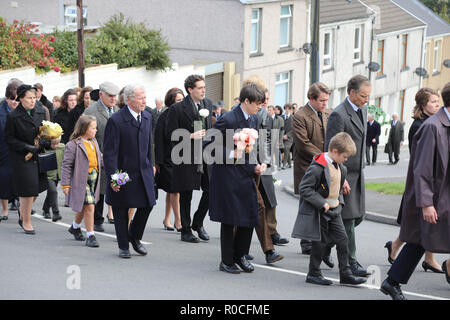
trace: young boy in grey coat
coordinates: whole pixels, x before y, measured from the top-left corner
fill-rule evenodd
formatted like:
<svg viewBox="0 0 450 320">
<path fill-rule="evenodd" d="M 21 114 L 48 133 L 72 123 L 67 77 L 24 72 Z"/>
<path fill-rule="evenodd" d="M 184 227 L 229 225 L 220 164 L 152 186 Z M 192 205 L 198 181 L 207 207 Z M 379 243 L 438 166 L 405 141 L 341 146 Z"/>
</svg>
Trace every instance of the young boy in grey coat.
<svg viewBox="0 0 450 320">
<path fill-rule="evenodd" d="M 329 152 L 320 154 L 314 157 L 299 186 L 299 192 L 301 197 L 298 215 L 294 227 L 292 237 L 304 239 L 312 241 L 309 269 L 306 282 L 319 285 L 331 285 L 332 281 L 324 278 L 320 270 L 320 266 L 327 243 L 332 242 L 336 243 L 340 274 L 340 284 L 358 285 L 366 282 L 365 278 L 357 277 L 353 275 L 348 262 L 348 241 L 341 215 L 343 203 L 342 189 L 345 179 L 347 170 L 342 164 L 351 156 L 356 153 L 356 147 L 349 134 L 342 132 L 335 135 L 331 140 L 329 146 Z"/>
</svg>

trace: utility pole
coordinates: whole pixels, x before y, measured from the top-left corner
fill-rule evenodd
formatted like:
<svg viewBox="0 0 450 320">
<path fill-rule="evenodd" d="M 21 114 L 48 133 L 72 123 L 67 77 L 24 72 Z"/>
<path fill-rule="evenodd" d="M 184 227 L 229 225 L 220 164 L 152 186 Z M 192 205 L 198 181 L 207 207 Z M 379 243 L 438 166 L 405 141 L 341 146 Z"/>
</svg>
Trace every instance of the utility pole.
<svg viewBox="0 0 450 320">
<path fill-rule="evenodd" d="M 83 88 L 85 85 L 84 68 L 85 70 L 84 48 L 83 39 L 83 11 L 82 0 L 77 0 L 77 27 L 78 49 L 78 84 L 80 88 Z"/>
<path fill-rule="evenodd" d="M 311 0 L 311 36 L 312 50 L 310 62 L 310 86 L 314 83 L 319 81 L 319 72 L 320 68 L 319 53 L 319 36 L 320 14 L 319 16 L 320 10 L 320 0 Z"/>
</svg>

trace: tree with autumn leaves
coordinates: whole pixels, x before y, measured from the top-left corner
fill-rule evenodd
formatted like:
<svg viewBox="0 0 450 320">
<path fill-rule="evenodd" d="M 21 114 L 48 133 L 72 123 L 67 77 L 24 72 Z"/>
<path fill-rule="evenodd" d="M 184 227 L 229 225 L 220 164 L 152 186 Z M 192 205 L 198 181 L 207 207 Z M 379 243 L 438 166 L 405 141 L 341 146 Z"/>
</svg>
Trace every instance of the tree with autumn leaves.
<svg viewBox="0 0 450 320">
<path fill-rule="evenodd" d="M 13 24 L 9 24 L 0 17 L 0 70 L 4 70 L 27 66 L 35 66 L 37 73 L 50 71 L 52 69 L 59 73 L 61 64 L 54 56 L 54 48 L 51 44 L 56 41 L 54 35 L 49 35 L 39 34 L 39 30 L 35 25 L 22 23 L 14 19 Z"/>
</svg>

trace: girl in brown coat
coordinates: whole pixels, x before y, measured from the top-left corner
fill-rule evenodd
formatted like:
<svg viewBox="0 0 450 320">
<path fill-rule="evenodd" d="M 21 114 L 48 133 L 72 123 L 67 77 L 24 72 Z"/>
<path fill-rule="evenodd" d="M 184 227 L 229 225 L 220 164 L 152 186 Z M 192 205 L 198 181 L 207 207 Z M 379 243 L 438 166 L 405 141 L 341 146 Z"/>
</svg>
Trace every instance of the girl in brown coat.
<svg viewBox="0 0 450 320">
<path fill-rule="evenodd" d="M 68 231 L 73 234 L 76 240 L 83 241 L 85 239 L 81 232 L 80 224 L 84 218 L 87 235 L 86 245 L 90 247 L 98 247 L 93 228 L 94 224 L 94 215 L 95 203 L 99 200 L 100 192 L 100 183 L 97 182 L 101 172 L 102 155 L 95 137 L 97 130 L 97 126 L 96 117 L 85 115 L 80 117 L 75 126 L 74 132 L 66 146 L 61 171 L 61 182 L 64 194 L 66 195 L 66 202 L 76 213 L 74 221 Z"/>
</svg>

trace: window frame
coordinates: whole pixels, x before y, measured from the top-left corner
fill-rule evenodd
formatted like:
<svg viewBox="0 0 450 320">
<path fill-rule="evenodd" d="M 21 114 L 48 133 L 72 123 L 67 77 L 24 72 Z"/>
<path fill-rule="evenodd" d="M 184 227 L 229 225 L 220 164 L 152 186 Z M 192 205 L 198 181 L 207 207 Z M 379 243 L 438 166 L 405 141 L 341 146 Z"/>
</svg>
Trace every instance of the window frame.
<svg viewBox="0 0 450 320">
<path fill-rule="evenodd" d="M 286 101 L 287 104 L 290 101 L 292 89 L 291 90 L 292 82 L 292 71 L 283 71 L 285 72 L 276 73 L 275 76 L 275 94 L 277 91 L 277 86 L 287 84 Z M 283 75 L 284 75 L 287 74 L 287 79 L 283 79 Z M 276 95 L 274 100 L 276 101 L 277 99 Z M 280 80 L 278 80 L 278 76 L 280 76 Z"/>
<path fill-rule="evenodd" d="M 400 104 L 399 108 L 400 114 L 400 121 L 403 121 L 404 111 L 405 100 L 406 94 L 406 90 L 404 89 L 400 91 L 399 100 Z"/>
<path fill-rule="evenodd" d="M 64 7 L 64 22 L 66 26 L 77 26 L 77 10 L 78 10 L 77 6 L 71 5 L 67 5 L 65 6 Z M 83 20 L 83 25 L 86 26 L 87 24 L 87 8 L 83 6 L 82 10 Z M 69 22 L 68 19 L 73 19 L 76 21 L 74 22 Z M 68 12 L 69 10 L 73 11 L 74 9 L 75 13 Z"/>
<path fill-rule="evenodd" d="M 358 63 L 362 61 L 362 54 L 363 34 L 363 25 L 359 25 L 355 27 L 354 47 L 353 50 L 353 63 Z M 358 44 L 356 41 L 356 33 L 358 29 L 359 31 Z M 355 59 L 355 54 L 358 53 L 360 57 L 356 58 Z M 358 45 L 358 47 L 355 46 Z"/>
<path fill-rule="evenodd" d="M 281 5 L 280 8 L 280 29 L 279 48 L 289 48 L 291 47 L 292 37 L 292 20 L 293 16 L 292 13 L 293 9 L 293 5 Z M 281 23 L 283 19 L 287 19 L 287 25 L 286 29 L 287 35 L 287 43 L 285 44 L 281 44 L 282 37 L 281 36 L 282 31 L 281 27 L 282 23 Z M 288 7 L 289 9 L 289 14 L 282 14 L 283 7 Z"/>
<path fill-rule="evenodd" d="M 328 70 L 333 68 L 333 31 L 331 28 L 330 30 L 326 30 L 324 33 L 324 47 L 323 56 L 322 60 L 323 70 Z M 325 46 L 326 36 L 328 33 L 329 35 L 329 42 L 328 49 L 329 47 L 329 52 L 327 55 L 325 52 L 326 44 Z M 325 60 L 330 60 L 329 65 L 327 65 L 325 64 Z"/>
<path fill-rule="evenodd" d="M 380 66 L 380 70 L 378 71 L 377 76 L 380 76 L 384 74 L 384 59 L 385 45 L 385 41 L 384 39 L 382 40 L 378 40 L 377 57 L 377 62 L 378 62 Z M 381 49 L 381 61 L 379 61 L 379 57 L 380 51 Z M 382 44 L 382 45 L 380 50 L 380 43 Z"/>
<path fill-rule="evenodd" d="M 407 68 L 408 64 L 408 34 L 403 34 L 401 40 L 402 38 L 401 46 L 402 50 L 401 54 L 402 60 L 401 69 L 403 69 Z"/>
<path fill-rule="evenodd" d="M 251 13 L 251 20 L 250 41 L 250 52 L 249 50 L 250 55 L 258 54 L 261 53 L 262 31 L 262 25 L 261 21 L 262 15 L 262 8 L 252 8 Z M 256 51 L 252 50 L 253 38 L 253 26 L 256 22 L 257 26 L 256 43 Z M 258 19 L 257 20 L 253 18 L 253 11 L 257 11 L 258 15 Z"/>
</svg>

